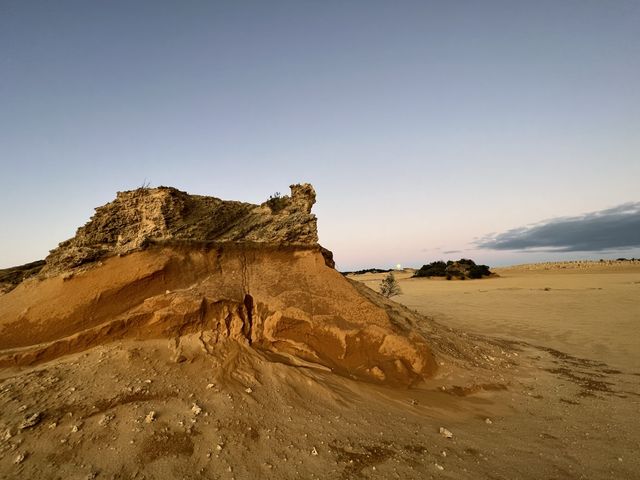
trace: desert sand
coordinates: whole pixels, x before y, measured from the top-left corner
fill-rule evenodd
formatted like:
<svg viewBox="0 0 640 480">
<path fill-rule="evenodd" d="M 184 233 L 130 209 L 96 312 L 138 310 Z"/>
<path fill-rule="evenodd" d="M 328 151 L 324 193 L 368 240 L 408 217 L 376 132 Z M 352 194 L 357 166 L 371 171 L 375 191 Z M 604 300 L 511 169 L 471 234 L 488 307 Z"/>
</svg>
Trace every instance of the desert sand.
<svg viewBox="0 0 640 480">
<path fill-rule="evenodd" d="M 615 366 L 640 372 L 640 261 L 610 262 L 585 262 L 545 263 L 493 269 L 499 276 L 482 280 L 448 281 L 441 279 L 411 279 L 411 272 L 395 273 L 404 294 L 394 300 L 446 324 L 463 330 L 517 341 L 521 340 L 564 351 L 573 355 L 610 363 Z M 375 289 L 384 274 L 352 276 Z"/>
<path fill-rule="evenodd" d="M 494 269 L 498 276 L 479 280 L 456 280 L 411 278 L 413 272 L 399 272 L 395 274 L 403 293 L 393 299 L 435 320 L 467 334 L 504 340 L 513 347 L 521 347 L 518 372 L 507 392 L 497 394 L 491 402 L 508 404 L 511 409 L 502 426 L 510 425 L 512 432 L 500 431 L 499 439 L 490 434 L 482 441 L 484 445 L 500 446 L 494 452 L 497 472 L 507 463 L 520 468 L 511 478 L 640 478 L 640 462 L 634 453 L 640 446 L 640 432 L 637 418 L 640 411 L 640 261 L 542 263 Z M 352 276 L 375 290 L 384 274 L 366 274 Z M 509 478 L 497 473 L 484 472 L 479 478 Z"/>
<path fill-rule="evenodd" d="M 311 185 L 293 185 L 291 196 L 257 205 L 189 195 L 167 187 L 123 192 L 48 256 L 41 270 L 35 265 L 9 272 L 0 295 L 0 478 L 59 479 L 125 478 L 146 479 L 255 479 L 449 478 L 453 479 L 636 478 L 640 470 L 637 419 L 640 402 L 637 325 L 640 272 L 637 266 L 600 265 L 588 270 L 528 267 L 499 271 L 500 277 L 461 281 L 410 279 L 408 274 L 398 274 L 404 294 L 389 301 L 375 292 L 382 275 L 343 276 L 334 269 L 331 254 L 317 244 L 316 219 L 310 212 L 316 196 Z"/>
</svg>

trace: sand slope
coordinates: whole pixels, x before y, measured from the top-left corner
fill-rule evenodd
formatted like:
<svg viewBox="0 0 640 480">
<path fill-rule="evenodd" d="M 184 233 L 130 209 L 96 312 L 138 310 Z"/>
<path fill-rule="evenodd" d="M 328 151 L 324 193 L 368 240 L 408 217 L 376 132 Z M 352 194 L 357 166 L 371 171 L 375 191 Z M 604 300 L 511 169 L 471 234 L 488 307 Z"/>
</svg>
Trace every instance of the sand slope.
<svg viewBox="0 0 640 480">
<path fill-rule="evenodd" d="M 400 305 L 382 301 L 388 310 L 404 317 L 438 346 L 439 369 L 429 382 L 406 389 L 353 380 L 313 364 L 295 366 L 271 357 L 271 353 L 235 341 L 218 343 L 211 354 L 199 354 L 177 364 L 167 339 L 120 340 L 30 367 L 0 369 L 0 478 L 220 478 L 253 479 L 335 478 L 566 479 L 637 478 L 640 466 L 637 456 L 640 440 L 635 420 L 640 403 L 640 372 L 627 364 L 614 367 L 601 360 L 569 353 L 570 347 L 554 350 L 530 330 L 531 340 L 498 339 L 462 332 L 415 315 Z M 442 322 L 465 324 L 470 330 L 483 331 L 521 291 L 528 292 L 529 321 L 543 314 L 547 304 L 539 300 L 570 278 L 563 271 L 544 272 L 547 291 L 530 290 L 534 279 L 518 272 L 479 282 L 400 281 L 407 294 L 398 300 L 420 300 L 423 309 L 435 307 L 453 312 Z M 459 316 L 472 290 L 486 290 L 510 281 L 512 289 L 496 290 L 494 301 L 475 308 L 475 315 Z M 602 272 L 599 282 L 605 292 L 626 282 Z M 37 424 L 21 430 L 19 424 L 35 412 L 41 414 Z M 609 303 L 617 303 L 635 291 L 622 289 Z M 375 292 L 354 285 L 366 298 L 375 299 Z M 637 273 L 628 271 L 626 279 L 636 286 Z M 441 426 L 454 433 L 451 439 L 440 434 Z"/>
<path fill-rule="evenodd" d="M 390 315 L 384 307 L 363 296 L 353 284 L 327 265 L 318 248 L 285 247 L 245 244 L 196 244 L 188 243 L 154 248 L 108 259 L 102 264 L 68 277 L 61 276 L 25 282 L 0 298 L 0 366 L 32 364 L 125 338 L 149 339 L 164 338 L 174 341 L 176 356 L 186 356 L 181 344 L 186 336 L 197 336 L 204 354 L 222 340 L 230 339 L 297 360 L 316 363 L 344 375 L 383 383 L 407 385 L 432 376 L 436 369 L 435 359 L 425 338 L 402 317 Z"/>
</svg>

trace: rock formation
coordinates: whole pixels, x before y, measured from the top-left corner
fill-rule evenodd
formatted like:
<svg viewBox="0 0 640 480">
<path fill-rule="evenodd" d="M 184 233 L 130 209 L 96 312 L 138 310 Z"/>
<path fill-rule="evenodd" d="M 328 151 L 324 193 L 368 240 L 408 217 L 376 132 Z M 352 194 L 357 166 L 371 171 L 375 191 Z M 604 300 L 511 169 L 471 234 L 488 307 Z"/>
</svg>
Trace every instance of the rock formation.
<svg viewBox="0 0 640 480">
<path fill-rule="evenodd" d="M 407 386 L 433 375 L 437 366 L 426 338 L 414 328 L 412 321 L 381 297 L 334 271 L 329 252 L 318 245 L 315 215 L 310 213 L 316 194 L 309 184 L 291 186 L 291 196 L 275 197 L 260 205 L 195 196 L 167 187 L 120 192 L 114 201 L 97 209 L 94 217 L 71 238 L 50 253 L 39 279 L 26 280 L 10 292 L 0 296 L 0 365 L 29 364 L 125 338 L 144 339 L 167 338 L 177 361 L 197 355 L 212 354 L 223 343 L 232 340 L 285 363 L 315 365 L 354 378 Z"/>
<path fill-rule="evenodd" d="M 233 201 L 224 201 L 214 197 L 191 195 L 171 187 L 141 188 L 132 191 L 118 192 L 115 200 L 98 208 L 91 220 L 77 231 L 76 236 L 60 244 L 47 258 L 43 273 L 48 275 L 55 274 L 116 254 L 122 255 L 145 247 L 153 242 L 176 240 L 199 242 L 251 242 L 298 245 L 318 245 L 316 218 L 310 211 L 315 201 L 315 192 L 311 184 L 291 185 L 291 196 L 273 198 L 259 205 Z"/>
<path fill-rule="evenodd" d="M 14 267 L 0 270 L 0 294 L 8 292 L 25 280 L 36 275 L 38 275 L 45 265 L 45 261 L 41 260 L 39 261 L 31 262 L 26 264 Z"/>
</svg>

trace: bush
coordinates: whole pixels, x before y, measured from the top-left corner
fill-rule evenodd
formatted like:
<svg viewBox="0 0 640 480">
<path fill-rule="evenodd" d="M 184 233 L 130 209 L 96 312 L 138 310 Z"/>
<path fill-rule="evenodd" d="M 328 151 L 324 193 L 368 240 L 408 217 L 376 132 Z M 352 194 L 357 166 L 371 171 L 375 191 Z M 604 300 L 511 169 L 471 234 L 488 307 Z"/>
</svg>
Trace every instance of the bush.
<svg viewBox="0 0 640 480">
<path fill-rule="evenodd" d="M 423 265 L 414 275 L 414 277 L 420 277 L 443 276 L 447 275 L 446 269 L 449 265 L 443 261 L 436 261 L 427 265 Z"/>
<path fill-rule="evenodd" d="M 470 267 L 468 274 L 468 277 L 472 279 L 478 279 L 484 276 L 490 276 L 491 274 L 489 267 L 486 265 L 477 265 L 475 264 Z"/>
<path fill-rule="evenodd" d="M 423 266 L 415 272 L 414 277 L 446 277 L 449 281 L 454 277 L 463 280 L 467 278 L 476 279 L 492 275 L 491 271 L 487 265 L 477 265 L 473 260 L 464 258 L 457 261 L 453 261 L 449 260 L 445 263 L 444 261 L 436 261 Z"/>
<path fill-rule="evenodd" d="M 397 295 L 402 294 L 401 290 L 393 273 L 389 273 L 388 275 L 384 277 L 380 285 L 380 293 L 387 298 Z"/>
<path fill-rule="evenodd" d="M 266 203 L 269 207 L 273 213 L 277 213 L 286 207 L 287 203 L 287 198 L 281 196 L 280 192 L 276 192 L 270 196 Z"/>
</svg>

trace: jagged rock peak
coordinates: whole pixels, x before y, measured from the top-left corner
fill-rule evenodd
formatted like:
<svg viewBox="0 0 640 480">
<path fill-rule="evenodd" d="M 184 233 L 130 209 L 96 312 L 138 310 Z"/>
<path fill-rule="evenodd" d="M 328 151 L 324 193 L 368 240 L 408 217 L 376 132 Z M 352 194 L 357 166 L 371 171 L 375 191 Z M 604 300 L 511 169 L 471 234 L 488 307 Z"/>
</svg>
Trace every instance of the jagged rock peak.
<svg viewBox="0 0 640 480">
<path fill-rule="evenodd" d="M 206 242 L 245 242 L 292 245 L 317 245 L 317 219 L 311 212 L 316 195 L 312 185 L 306 183 L 291 185 L 291 196 L 275 195 L 260 205 L 236 201 L 227 201 L 214 197 L 189 194 L 172 187 L 142 188 L 117 193 L 115 200 L 97 208 L 89 222 L 77 230 L 76 236 L 62 243 L 47 256 L 43 274 L 54 274 L 92 262 L 109 255 L 124 254 L 143 248 L 151 242 L 174 240 L 186 240 Z"/>
</svg>

